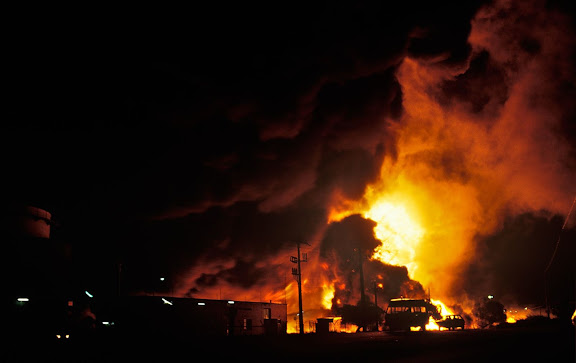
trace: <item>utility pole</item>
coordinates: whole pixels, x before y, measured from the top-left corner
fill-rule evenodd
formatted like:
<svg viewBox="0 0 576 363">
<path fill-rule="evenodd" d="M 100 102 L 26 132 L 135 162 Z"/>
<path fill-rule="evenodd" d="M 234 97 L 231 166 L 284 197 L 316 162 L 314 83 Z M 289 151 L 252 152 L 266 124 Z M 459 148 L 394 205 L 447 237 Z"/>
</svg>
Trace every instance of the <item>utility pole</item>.
<svg viewBox="0 0 576 363">
<path fill-rule="evenodd" d="M 374 285 L 374 301 L 376 318 L 376 322 L 375 327 L 376 327 L 376 331 L 379 331 L 380 329 L 380 316 L 379 311 L 377 294 L 378 288 L 378 284 L 375 280 L 373 281 Z"/>
<path fill-rule="evenodd" d="M 374 291 L 374 303 L 377 308 L 378 306 L 377 291 L 378 285 L 377 287 L 377 283 L 375 280 L 373 283 L 374 287 L 373 285 Z"/>
<path fill-rule="evenodd" d="M 357 249 L 359 261 L 360 284 L 361 299 L 361 303 L 364 305 L 366 303 L 365 288 L 364 283 L 363 262 L 363 256 L 362 252 L 360 248 Z"/>
<path fill-rule="evenodd" d="M 365 292 L 364 276 L 363 267 L 363 259 L 364 261 L 363 254 L 361 248 L 354 249 L 358 252 L 360 283 L 360 290 L 361 296 L 359 305 L 360 311 L 362 317 L 360 326 L 359 324 L 359 329 L 362 329 L 362 331 L 366 331 L 366 318 L 367 304 Z"/>
<path fill-rule="evenodd" d="M 302 293 L 301 281 L 302 279 L 301 266 L 301 262 L 307 262 L 307 253 L 303 253 L 301 259 L 300 248 L 300 242 L 297 242 L 297 257 L 291 256 L 290 261 L 297 264 L 297 268 L 292 268 L 292 275 L 294 275 L 297 281 L 298 288 L 299 308 L 299 314 L 298 312 L 299 320 L 299 333 L 304 334 L 303 312 Z"/>
</svg>

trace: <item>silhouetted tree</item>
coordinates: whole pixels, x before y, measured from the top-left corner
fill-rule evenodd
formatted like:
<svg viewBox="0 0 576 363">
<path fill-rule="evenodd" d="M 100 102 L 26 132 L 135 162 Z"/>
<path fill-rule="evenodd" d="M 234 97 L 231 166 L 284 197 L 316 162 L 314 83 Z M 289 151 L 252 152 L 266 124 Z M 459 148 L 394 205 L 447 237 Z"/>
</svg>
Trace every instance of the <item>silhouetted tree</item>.
<svg viewBox="0 0 576 363">
<path fill-rule="evenodd" d="M 484 298 L 481 302 L 477 302 L 473 310 L 473 313 L 477 320 L 477 323 L 481 328 L 485 328 L 496 323 L 500 323 L 505 322 L 507 317 L 505 313 L 503 304 L 495 300 L 487 298 Z"/>
<path fill-rule="evenodd" d="M 359 329 L 361 328 L 365 331 L 370 327 L 377 327 L 377 322 L 381 321 L 383 313 L 383 310 L 371 303 L 358 303 L 358 305 L 345 305 L 340 309 L 340 313 L 342 317 L 342 323 L 351 323 L 357 325 Z"/>
</svg>

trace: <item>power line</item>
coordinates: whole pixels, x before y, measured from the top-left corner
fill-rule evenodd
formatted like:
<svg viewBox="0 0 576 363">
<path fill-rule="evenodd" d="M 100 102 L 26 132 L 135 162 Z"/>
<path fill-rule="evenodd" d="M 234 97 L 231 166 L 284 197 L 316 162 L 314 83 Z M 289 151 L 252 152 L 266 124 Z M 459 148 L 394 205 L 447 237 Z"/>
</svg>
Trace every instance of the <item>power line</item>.
<svg viewBox="0 0 576 363">
<path fill-rule="evenodd" d="M 575 197 L 571 207 L 566 217 L 560 232 L 557 240 L 556 245 L 551 258 L 546 268 L 545 273 L 547 273 L 553 262 L 557 253 L 557 252 L 560 242 L 562 234 L 566 226 L 576 202 L 576 195 Z"/>
<path fill-rule="evenodd" d="M 553 253 L 544 273 L 545 301 L 546 310 L 548 318 L 550 318 L 550 311 L 548 293 L 548 272 L 556 256 L 559 246 L 561 240 L 562 234 L 567 224 L 576 202 L 576 195 L 573 202 L 564 222 L 559 234 Z"/>
</svg>

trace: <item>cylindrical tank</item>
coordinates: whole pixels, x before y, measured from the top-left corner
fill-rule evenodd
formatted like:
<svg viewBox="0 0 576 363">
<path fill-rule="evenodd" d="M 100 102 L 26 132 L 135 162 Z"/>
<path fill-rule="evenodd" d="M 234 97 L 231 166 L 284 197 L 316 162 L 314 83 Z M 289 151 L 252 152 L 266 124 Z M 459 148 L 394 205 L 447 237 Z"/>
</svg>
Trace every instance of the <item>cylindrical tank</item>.
<svg viewBox="0 0 576 363">
<path fill-rule="evenodd" d="M 17 228 L 19 233 L 27 237 L 50 238 L 51 214 L 45 210 L 31 206 L 26 206 L 17 212 Z"/>
</svg>

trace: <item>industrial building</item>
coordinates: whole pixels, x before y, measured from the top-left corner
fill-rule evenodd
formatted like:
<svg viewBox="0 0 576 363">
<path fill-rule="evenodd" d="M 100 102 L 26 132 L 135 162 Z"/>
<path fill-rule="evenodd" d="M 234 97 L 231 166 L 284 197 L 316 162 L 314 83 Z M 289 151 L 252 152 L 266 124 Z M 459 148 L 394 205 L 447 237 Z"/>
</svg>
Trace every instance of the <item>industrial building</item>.
<svg viewBox="0 0 576 363">
<path fill-rule="evenodd" d="M 278 303 L 186 298 L 179 298 L 163 296 L 126 296 L 107 305 L 103 305 L 95 311 L 100 323 L 113 324 L 116 329 L 148 334 L 187 336 L 222 336 L 245 335 L 280 335 L 286 333 L 287 315 L 287 305 Z"/>
<path fill-rule="evenodd" d="M 87 279 L 82 272 L 88 269 L 72 259 L 72 252 L 69 244 L 61 240 L 52 238 L 51 227 L 53 223 L 51 214 L 43 209 L 27 206 L 10 207 L 2 209 L 0 231 L 6 250 L 2 260 L 1 271 L 6 278 L 5 289 L 6 296 L 2 298 L 1 304 L 10 318 L 5 322 L 10 330 L 18 332 L 18 336 L 28 338 L 33 331 L 40 340 L 62 334 L 53 332 L 63 330 L 73 330 L 77 333 L 95 332 L 111 336 L 135 335 L 180 337 L 199 336 L 267 335 L 285 334 L 287 326 L 287 305 L 278 303 L 182 298 L 164 296 L 120 295 L 119 279 L 112 279 L 110 275 L 98 276 L 101 288 L 110 285 L 110 289 L 93 290 L 94 281 Z M 74 335 L 67 333 L 61 336 Z"/>
</svg>

